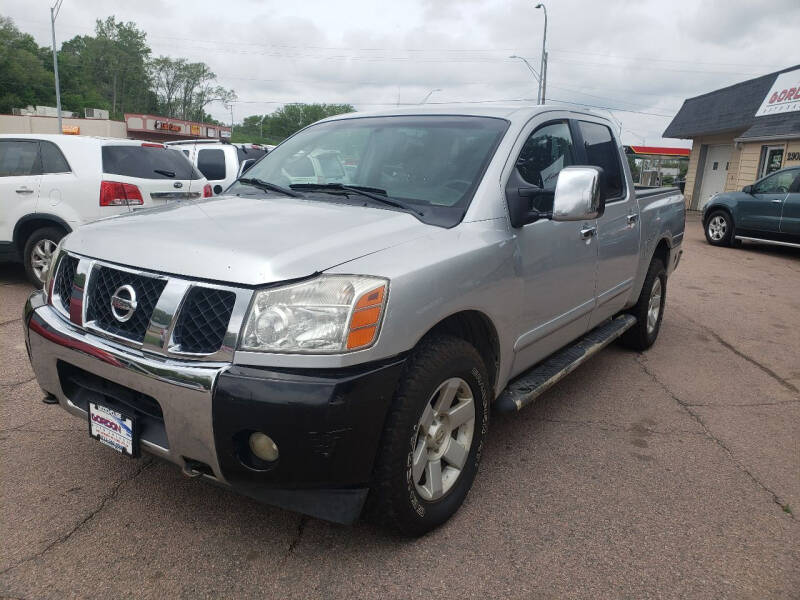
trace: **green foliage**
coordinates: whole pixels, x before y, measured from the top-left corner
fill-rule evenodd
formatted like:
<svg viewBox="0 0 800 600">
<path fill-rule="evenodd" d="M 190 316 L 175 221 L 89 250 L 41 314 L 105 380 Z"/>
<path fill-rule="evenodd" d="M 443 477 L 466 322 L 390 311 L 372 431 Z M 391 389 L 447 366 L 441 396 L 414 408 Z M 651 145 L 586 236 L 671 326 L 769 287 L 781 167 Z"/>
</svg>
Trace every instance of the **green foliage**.
<svg viewBox="0 0 800 600">
<path fill-rule="evenodd" d="M 58 53 L 62 106 L 66 110 L 82 113 L 84 108 L 91 107 L 109 110 L 112 118 L 121 119 L 125 112 L 152 113 L 191 120 L 210 120 L 205 110 L 212 102 L 230 103 L 236 99 L 235 93 L 215 84 L 216 76 L 205 63 L 189 63 L 186 59 L 163 57 L 152 59 L 145 33 L 132 22 L 117 21 L 114 16 L 96 20 L 94 35 L 77 36 L 63 43 Z M 34 105 L 55 106 L 55 96 L 51 49 L 39 47 L 31 35 L 21 33 L 8 18 L 0 17 L 0 113 L 10 113 L 12 108 Z"/>
<path fill-rule="evenodd" d="M 32 36 L 19 31 L 10 19 L 0 16 L 0 113 L 11 113 L 11 108 L 40 104 L 55 104 L 55 96 L 52 66 L 49 70 L 44 66 L 47 55 L 46 49 L 40 49 Z M 50 55 L 50 64 L 52 65 L 52 55 Z"/>
<path fill-rule="evenodd" d="M 242 124 L 234 127 L 232 140 L 272 144 L 276 144 L 285 139 L 297 131 L 319 120 L 327 117 L 355 111 L 354 107 L 349 104 L 287 104 L 268 115 L 255 115 L 245 118 Z"/>
</svg>

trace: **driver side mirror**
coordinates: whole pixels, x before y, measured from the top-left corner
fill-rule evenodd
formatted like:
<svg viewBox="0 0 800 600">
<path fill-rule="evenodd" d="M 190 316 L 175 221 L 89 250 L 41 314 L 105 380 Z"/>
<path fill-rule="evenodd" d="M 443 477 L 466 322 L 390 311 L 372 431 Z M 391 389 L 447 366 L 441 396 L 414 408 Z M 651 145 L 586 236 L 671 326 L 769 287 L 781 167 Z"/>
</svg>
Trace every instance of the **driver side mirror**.
<svg viewBox="0 0 800 600">
<path fill-rule="evenodd" d="M 753 185 L 747 185 L 742 188 L 742 192 L 744 193 L 751 194 L 753 193 Z"/>
<path fill-rule="evenodd" d="M 590 166 L 577 166 L 573 167 L 566 167 L 560 171 L 556 185 L 553 204 L 552 221 L 579 221 L 596 219 L 603 215 L 605 206 L 604 189 L 604 173 L 602 168 Z"/>
</svg>

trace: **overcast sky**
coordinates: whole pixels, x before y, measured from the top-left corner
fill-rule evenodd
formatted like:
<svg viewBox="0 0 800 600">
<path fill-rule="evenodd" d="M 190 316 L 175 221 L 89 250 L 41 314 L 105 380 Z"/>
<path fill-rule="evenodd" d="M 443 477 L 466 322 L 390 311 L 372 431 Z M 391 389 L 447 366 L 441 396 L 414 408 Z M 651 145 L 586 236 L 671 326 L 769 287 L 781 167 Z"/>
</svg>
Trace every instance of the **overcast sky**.
<svg viewBox="0 0 800 600">
<path fill-rule="evenodd" d="M 154 54 L 206 61 L 217 75 L 219 83 L 235 90 L 240 98 L 234 108 L 234 119 L 271 112 L 285 102 L 348 102 L 365 111 L 386 105 L 420 102 L 431 89 L 440 88 L 429 102 L 536 99 L 536 83 L 523 63 L 509 55 L 525 56 L 538 72 L 544 16 L 532 0 L 400 0 L 278 1 L 270 0 L 182 1 L 154 0 L 87 2 L 65 0 L 57 24 L 58 40 L 92 32 L 95 19 L 114 14 L 118 19 L 134 21 L 145 31 Z M 660 135 L 684 99 L 800 62 L 797 34 L 800 29 L 800 0 L 674 0 L 670 1 L 618 0 L 548 0 L 548 103 L 572 102 L 613 108 L 626 144 L 688 145 L 687 141 L 662 139 Z M 0 14 L 11 17 L 21 30 L 31 33 L 41 45 L 50 45 L 49 2 L 40 0 L 3 0 Z M 230 115 L 220 104 L 207 107 L 214 117 L 228 123 Z"/>
</svg>

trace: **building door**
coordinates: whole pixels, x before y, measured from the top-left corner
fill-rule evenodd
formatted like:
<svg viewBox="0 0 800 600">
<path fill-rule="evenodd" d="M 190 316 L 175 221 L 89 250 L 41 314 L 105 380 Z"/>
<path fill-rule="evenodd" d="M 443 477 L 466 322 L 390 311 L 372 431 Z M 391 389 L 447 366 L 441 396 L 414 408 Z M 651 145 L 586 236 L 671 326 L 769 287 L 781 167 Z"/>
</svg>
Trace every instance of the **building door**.
<svg viewBox="0 0 800 600">
<path fill-rule="evenodd" d="M 781 168 L 783 160 L 784 146 L 780 145 L 781 146 L 763 146 L 760 164 L 760 171 L 758 177 L 761 178 Z"/>
<path fill-rule="evenodd" d="M 701 181 L 700 192 L 697 209 L 702 209 L 711 197 L 724 191 L 732 149 L 732 145 L 714 145 L 708 147 L 706 157 L 704 170 Z"/>
</svg>

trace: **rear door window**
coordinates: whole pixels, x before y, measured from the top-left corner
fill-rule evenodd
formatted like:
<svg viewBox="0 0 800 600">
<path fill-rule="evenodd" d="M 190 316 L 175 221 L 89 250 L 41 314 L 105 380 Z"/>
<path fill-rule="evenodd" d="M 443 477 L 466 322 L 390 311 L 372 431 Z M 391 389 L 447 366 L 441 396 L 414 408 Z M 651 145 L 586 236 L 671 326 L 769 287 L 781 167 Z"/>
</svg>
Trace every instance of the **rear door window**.
<svg viewBox="0 0 800 600">
<path fill-rule="evenodd" d="M 209 180 L 224 180 L 226 177 L 225 152 L 221 149 L 200 149 L 198 152 L 197 166 L 201 173 Z"/>
<path fill-rule="evenodd" d="M 17 176 L 37 175 L 41 173 L 41 163 L 39 157 L 39 145 L 38 141 L 17 140 L 5 140 L 0 142 L 0 177 Z"/>
<path fill-rule="evenodd" d="M 114 174 L 145 179 L 160 179 L 193 180 L 200 179 L 201 175 L 186 158 L 170 149 L 150 146 L 124 145 L 118 146 L 106 145 L 102 149 L 103 172 L 109 174 Z"/>
<path fill-rule="evenodd" d="M 43 141 L 40 144 L 42 167 L 43 173 L 67 173 L 71 170 L 62 152 L 54 143 Z"/>
<path fill-rule="evenodd" d="M 600 167 L 604 170 L 607 202 L 622 198 L 625 190 L 622 169 L 618 149 L 612 133 L 607 126 L 592 122 L 580 121 L 579 125 L 584 144 L 586 155 L 586 161 L 588 165 Z"/>
</svg>

